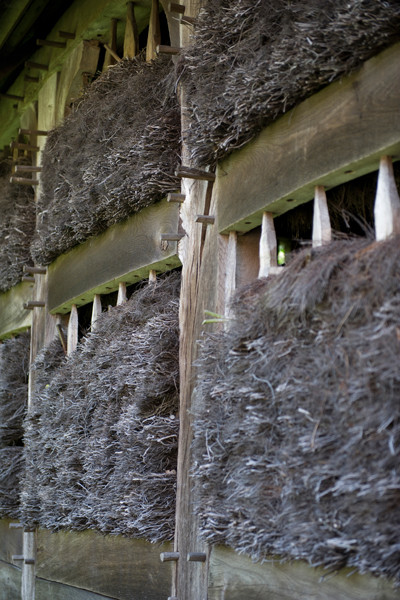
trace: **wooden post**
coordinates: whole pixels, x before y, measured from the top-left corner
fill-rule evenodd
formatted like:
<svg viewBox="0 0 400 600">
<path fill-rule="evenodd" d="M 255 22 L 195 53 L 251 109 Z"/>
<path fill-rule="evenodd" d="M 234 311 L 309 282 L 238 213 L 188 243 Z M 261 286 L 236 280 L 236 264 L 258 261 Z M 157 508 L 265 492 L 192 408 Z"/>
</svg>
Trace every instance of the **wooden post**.
<svg viewBox="0 0 400 600">
<path fill-rule="evenodd" d="M 156 51 L 156 47 L 160 45 L 161 39 L 160 27 L 159 12 L 159 0 L 152 0 L 149 27 L 147 43 L 146 52 L 146 61 L 149 62 L 157 57 Z"/>
<path fill-rule="evenodd" d="M 96 328 L 96 323 L 102 311 L 101 298 L 100 294 L 95 294 L 94 296 L 92 309 L 91 324 L 91 329 L 93 332 Z"/>
<path fill-rule="evenodd" d="M 110 66 L 116 64 L 117 61 L 110 51 L 116 54 L 117 48 L 117 24 L 118 20 L 114 18 L 111 19 L 110 32 L 110 38 L 108 46 L 109 50 L 107 50 L 104 62 L 103 71 Z"/>
<path fill-rule="evenodd" d="M 230 303 L 236 287 L 236 277 L 237 255 L 237 232 L 232 230 L 229 234 L 226 259 L 225 282 L 225 316 L 229 318 L 230 312 Z"/>
<path fill-rule="evenodd" d="M 272 213 L 268 212 L 263 212 L 259 250 L 259 262 L 260 264 L 258 278 L 267 277 L 270 273 L 272 267 L 277 267 L 277 242 Z"/>
<path fill-rule="evenodd" d="M 386 239 L 392 235 L 400 233 L 400 200 L 394 176 L 392 160 L 390 156 L 381 156 L 374 209 L 375 227 L 375 236 L 377 241 Z"/>
<path fill-rule="evenodd" d="M 331 241 L 332 235 L 327 200 L 324 186 L 317 185 L 319 186 L 315 186 L 314 207 L 313 219 L 312 242 L 312 247 L 318 247 Z"/>
<path fill-rule="evenodd" d="M 76 350 L 78 342 L 78 314 L 76 305 L 72 305 L 69 319 L 67 337 L 67 354 L 69 355 Z"/>
<path fill-rule="evenodd" d="M 120 281 L 119 285 L 117 301 L 117 306 L 124 304 L 127 300 L 127 296 L 126 283 Z"/>
<path fill-rule="evenodd" d="M 128 2 L 127 7 L 127 14 L 125 32 L 124 41 L 124 45 L 123 54 L 124 58 L 134 58 L 139 52 L 138 34 L 138 30 L 136 21 L 134 13 L 134 2 Z"/>
<path fill-rule="evenodd" d="M 153 284 L 157 282 L 157 277 L 156 270 L 151 269 L 149 272 L 149 284 Z"/>
</svg>

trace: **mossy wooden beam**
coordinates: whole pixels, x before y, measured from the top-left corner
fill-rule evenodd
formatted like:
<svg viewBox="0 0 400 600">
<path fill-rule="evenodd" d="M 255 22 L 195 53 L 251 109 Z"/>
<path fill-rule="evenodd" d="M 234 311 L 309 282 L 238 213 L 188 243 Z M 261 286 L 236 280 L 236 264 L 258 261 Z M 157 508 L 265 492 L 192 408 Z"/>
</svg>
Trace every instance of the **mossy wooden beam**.
<svg viewBox="0 0 400 600">
<path fill-rule="evenodd" d="M 245 232 L 261 224 L 263 211 L 278 215 L 314 198 L 314 186 L 321 185 L 328 189 L 378 169 L 381 155 L 391 155 L 395 161 L 400 159 L 400 75 L 398 66 L 400 61 L 400 44 L 396 44 L 368 61 L 356 72 L 330 85 L 305 101 L 261 132 L 257 138 L 242 149 L 234 153 L 218 166 L 216 188 L 218 199 L 218 220 L 220 233 L 226 233 L 230 230 Z"/>
<path fill-rule="evenodd" d="M 144 209 L 124 222 L 114 225 L 101 235 L 92 238 L 56 259 L 48 268 L 48 308 L 53 314 L 69 312 L 73 304 L 80 306 L 91 302 L 96 294 L 107 294 L 118 290 L 120 282 L 132 284 L 148 277 L 150 269 L 160 273 L 170 270 L 180 265 L 176 242 L 161 242 L 161 233 L 174 233 L 178 230 L 179 205 L 170 203 L 163 201 Z"/>
<path fill-rule="evenodd" d="M 4 293 L 0 295 L 0 340 L 21 332 L 25 330 L 31 326 L 32 312 L 23 308 L 24 303 L 32 299 L 33 288 L 33 284 L 29 282 L 22 282 Z"/>
</svg>

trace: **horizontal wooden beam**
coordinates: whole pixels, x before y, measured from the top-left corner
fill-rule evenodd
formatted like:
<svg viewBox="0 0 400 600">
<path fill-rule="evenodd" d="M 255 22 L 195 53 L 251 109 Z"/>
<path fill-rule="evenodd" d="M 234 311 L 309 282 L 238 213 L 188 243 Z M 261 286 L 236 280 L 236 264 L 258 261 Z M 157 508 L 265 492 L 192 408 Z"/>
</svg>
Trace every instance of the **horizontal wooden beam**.
<svg viewBox="0 0 400 600">
<path fill-rule="evenodd" d="M 144 209 L 124 222 L 113 226 L 99 236 L 92 238 L 56 259 L 48 268 L 48 309 L 53 313 L 68 313 L 72 305 L 81 306 L 93 301 L 95 294 L 107 294 L 118 290 L 120 282 L 132 284 L 148 277 L 150 269 L 158 273 L 170 270 L 180 265 L 176 242 L 161 242 L 161 232 L 174 233 L 178 230 L 179 204 L 164 201 Z"/>
<path fill-rule="evenodd" d="M 220 233 L 226 233 L 231 230 L 246 232 L 261 224 L 263 212 L 267 211 L 278 215 L 313 199 L 315 186 L 321 185 L 328 189 L 378 169 L 381 155 L 393 156 L 393 160 L 400 160 L 400 90 L 398 65 L 400 61 L 400 44 L 398 43 L 366 62 L 357 72 L 333 83 L 305 101 L 262 131 L 255 140 L 223 161 L 218 167 L 214 193 L 217 193 L 218 221 Z"/>
<path fill-rule="evenodd" d="M 4 339 L 25 330 L 31 326 L 32 313 L 24 309 L 23 305 L 31 299 L 32 295 L 33 283 L 29 282 L 22 282 L 4 293 L 0 295 L 0 339 Z"/>
</svg>

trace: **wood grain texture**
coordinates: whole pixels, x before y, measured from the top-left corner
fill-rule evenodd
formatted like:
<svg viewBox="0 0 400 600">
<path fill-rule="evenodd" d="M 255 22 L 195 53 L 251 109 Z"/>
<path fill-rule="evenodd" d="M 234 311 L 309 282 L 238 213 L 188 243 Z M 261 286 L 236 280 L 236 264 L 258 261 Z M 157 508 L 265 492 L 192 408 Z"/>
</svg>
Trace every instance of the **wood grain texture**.
<svg viewBox="0 0 400 600">
<path fill-rule="evenodd" d="M 0 600 L 21 600 L 21 569 L 0 560 Z"/>
<path fill-rule="evenodd" d="M 6 292 L 0 295 L 0 340 L 9 337 L 14 334 L 24 331 L 31 326 L 32 318 L 32 311 L 23 308 L 24 303 L 27 302 L 33 298 L 33 284 L 29 282 L 23 282 L 18 284 Z"/>
<path fill-rule="evenodd" d="M 391 582 L 369 576 L 352 575 L 350 569 L 343 571 L 336 575 L 330 575 L 322 569 L 315 569 L 302 562 L 297 562 L 282 564 L 277 560 L 262 564 L 253 562 L 245 556 L 240 556 L 228 548 L 218 546 L 213 548 L 210 560 L 210 572 L 208 596 L 208 600 L 315 600 L 398 600 L 400 596 L 400 590 L 394 588 Z"/>
<path fill-rule="evenodd" d="M 124 222 L 110 227 L 105 233 L 91 239 L 58 258 L 49 268 L 48 308 L 53 313 L 68 313 L 73 303 L 80 306 L 92 301 L 95 294 L 108 293 L 118 290 L 120 282 L 131 284 L 148 277 L 149 271 L 153 269 L 160 273 L 179 266 L 180 262 L 176 254 L 176 242 L 170 242 L 161 248 L 160 237 L 162 232 L 176 232 L 178 227 L 179 209 L 178 205 L 168 203 L 164 200 L 141 211 Z"/>
<path fill-rule="evenodd" d="M 98 594 L 85 590 L 51 581 L 41 579 L 37 579 L 36 584 L 35 600 L 102 600 L 111 599 L 111 596 L 98 595 Z"/>
<path fill-rule="evenodd" d="M 261 132 L 257 138 L 242 149 L 234 153 L 219 165 L 217 172 L 218 215 L 220 231 L 225 233 L 230 230 L 246 231 L 260 225 L 263 211 L 281 214 L 292 208 L 313 198 L 315 185 L 323 185 L 329 188 L 377 169 L 381 155 L 386 154 L 400 160 L 400 44 L 396 44 L 365 63 L 357 72 L 334 83 L 303 102 Z"/>
<path fill-rule="evenodd" d="M 60 532 L 54 533 L 44 530 L 38 530 L 37 565 L 37 577 L 80 588 L 120 600 L 165 600 L 169 594 L 171 577 L 171 565 L 160 563 L 160 553 L 172 549 L 170 544 L 152 544 L 143 540 L 129 539 L 118 536 L 104 536 L 93 531 L 77 532 Z"/>
</svg>

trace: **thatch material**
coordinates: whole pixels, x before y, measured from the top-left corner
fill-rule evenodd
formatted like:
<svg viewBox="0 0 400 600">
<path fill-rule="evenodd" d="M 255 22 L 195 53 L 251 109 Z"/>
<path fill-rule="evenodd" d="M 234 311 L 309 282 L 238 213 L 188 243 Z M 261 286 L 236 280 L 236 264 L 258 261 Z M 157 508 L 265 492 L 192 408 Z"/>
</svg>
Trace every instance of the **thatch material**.
<svg viewBox="0 0 400 600">
<path fill-rule="evenodd" d="M 178 274 L 172 274 L 152 285 L 147 285 L 135 293 L 127 303 L 102 314 L 95 331 L 89 334 L 74 353 L 60 363 L 60 354 L 54 354 L 54 367 L 49 364 L 49 352 L 38 359 L 35 404 L 27 423 L 26 443 L 27 479 L 22 498 L 22 518 L 25 523 L 56 530 L 60 528 L 75 529 L 93 528 L 103 532 L 145 538 L 151 541 L 171 539 L 173 534 L 178 422 L 176 415 L 178 408 L 178 298 L 180 279 Z"/>
<path fill-rule="evenodd" d="M 400 37 L 400 5 L 398 0 L 299 0 L 292 2 L 280 0 L 210 0 L 199 16 L 195 29 L 192 47 L 184 51 L 182 80 L 186 86 L 185 103 L 191 123 L 186 135 L 193 159 L 199 165 L 212 163 L 249 141 L 266 125 L 307 97 L 340 76 L 350 71 Z"/>
<path fill-rule="evenodd" d="M 31 187 L 10 183 L 11 169 L 11 161 L 5 159 L 0 162 L 0 212 L 1 216 L 0 225 L 0 292 L 6 291 L 21 281 L 24 264 L 31 264 L 30 245 L 35 230 L 35 212 L 34 195 Z"/>
<path fill-rule="evenodd" d="M 175 91 L 171 59 L 161 58 L 148 64 L 139 56 L 132 60 L 125 60 L 110 68 L 91 85 L 83 99 L 63 124 L 49 134 L 43 155 L 42 190 L 38 205 L 37 233 L 32 248 L 32 255 L 38 264 L 48 264 L 57 256 L 133 213 L 159 200 L 169 192 L 176 190 L 180 185 L 173 172 L 179 159 L 180 117 Z"/>
<path fill-rule="evenodd" d="M 399 237 L 379 243 L 368 240 L 333 243 L 318 250 L 300 252 L 284 273 L 275 278 L 260 280 L 239 294 L 234 305 L 235 317 L 228 332 L 206 338 L 202 343 L 195 411 L 194 478 L 203 537 L 210 542 L 227 544 L 258 559 L 277 554 L 284 559 L 305 559 L 311 564 L 335 569 L 345 565 L 354 567 L 360 571 L 400 578 L 400 551 L 398 541 L 400 522 L 400 470 L 399 466 L 400 420 L 399 396 L 400 392 L 399 346 L 400 342 L 400 241 Z"/>
</svg>

